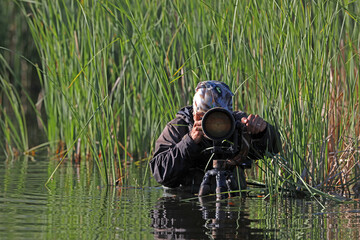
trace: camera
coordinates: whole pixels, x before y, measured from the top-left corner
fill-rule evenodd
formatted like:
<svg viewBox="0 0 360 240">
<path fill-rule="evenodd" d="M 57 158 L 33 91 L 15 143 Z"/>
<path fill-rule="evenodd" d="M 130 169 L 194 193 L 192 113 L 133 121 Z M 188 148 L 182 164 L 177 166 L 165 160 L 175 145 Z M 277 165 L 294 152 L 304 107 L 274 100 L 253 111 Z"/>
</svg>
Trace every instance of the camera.
<svg viewBox="0 0 360 240">
<path fill-rule="evenodd" d="M 213 147 L 211 151 L 215 154 L 217 158 L 230 158 L 234 156 L 238 151 L 241 147 L 241 141 L 238 140 L 242 138 L 242 133 L 245 127 L 239 120 L 235 120 L 233 113 L 226 109 L 221 107 L 217 107 L 211 109 L 206 112 L 202 119 L 202 129 L 204 133 L 207 138 L 213 141 Z"/>
<path fill-rule="evenodd" d="M 234 190 L 238 189 L 232 170 L 234 166 L 240 166 L 244 169 L 247 168 L 247 163 L 242 161 L 236 162 L 229 160 L 238 154 L 242 154 L 242 159 L 246 159 L 249 148 L 249 140 L 250 142 L 249 134 L 247 134 L 246 127 L 240 120 L 236 120 L 233 113 L 224 108 L 217 107 L 209 110 L 205 113 L 202 119 L 202 129 L 206 138 L 212 140 L 213 145 L 210 149 L 213 154 L 212 162 L 213 164 L 213 169 L 207 171 L 204 176 L 198 193 L 199 197 L 209 194 L 211 190 L 211 178 L 216 178 L 216 192 L 217 200 L 225 198 L 228 196 L 234 196 Z M 242 144 L 244 141 L 246 144 Z"/>
</svg>

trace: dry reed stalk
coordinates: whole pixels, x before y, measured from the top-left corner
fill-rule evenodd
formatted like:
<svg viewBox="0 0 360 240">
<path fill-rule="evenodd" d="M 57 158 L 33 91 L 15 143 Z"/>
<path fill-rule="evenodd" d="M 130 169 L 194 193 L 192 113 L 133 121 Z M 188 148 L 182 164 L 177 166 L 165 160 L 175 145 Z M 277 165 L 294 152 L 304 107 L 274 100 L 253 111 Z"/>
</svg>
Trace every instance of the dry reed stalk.
<svg viewBox="0 0 360 240">
<path fill-rule="evenodd" d="M 344 94 L 346 86 L 347 73 L 345 67 L 345 61 L 346 63 L 344 43 L 342 39 L 340 42 L 340 54 L 337 63 L 340 64 L 336 67 L 332 67 L 330 74 L 330 96 L 329 119 L 328 134 L 330 137 L 328 143 L 328 166 L 327 170 L 328 180 L 327 185 L 332 186 L 338 186 L 344 190 L 351 178 L 350 175 L 351 171 L 357 163 L 354 157 L 354 141 L 347 142 L 342 136 L 350 135 L 351 129 L 350 121 L 352 113 L 357 113 L 358 102 L 355 104 L 354 109 L 349 109 L 350 106 L 349 101 Z M 359 124 L 355 124 L 355 133 L 359 128 Z M 360 115 L 358 113 L 355 118 L 359 119 Z M 355 68 L 354 72 L 357 72 L 357 68 Z M 356 90 L 358 84 L 356 82 Z"/>
</svg>

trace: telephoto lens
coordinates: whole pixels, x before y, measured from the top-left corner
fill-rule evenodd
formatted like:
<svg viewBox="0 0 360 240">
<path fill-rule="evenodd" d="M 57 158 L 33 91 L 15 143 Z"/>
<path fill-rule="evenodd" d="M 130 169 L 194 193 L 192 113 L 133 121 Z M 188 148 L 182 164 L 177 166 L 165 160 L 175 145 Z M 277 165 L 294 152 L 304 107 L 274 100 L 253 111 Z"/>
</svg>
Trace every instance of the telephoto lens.
<svg viewBox="0 0 360 240">
<path fill-rule="evenodd" d="M 202 128 L 205 135 L 210 139 L 216 141 L 221 141 L 226 139 L 230 137 L 233 133 L 235 129 L 235 120 L 231 112 L 223 108 L 217 107 L 211 109 L 204 114 L 202 121 Z"/>
</svg>

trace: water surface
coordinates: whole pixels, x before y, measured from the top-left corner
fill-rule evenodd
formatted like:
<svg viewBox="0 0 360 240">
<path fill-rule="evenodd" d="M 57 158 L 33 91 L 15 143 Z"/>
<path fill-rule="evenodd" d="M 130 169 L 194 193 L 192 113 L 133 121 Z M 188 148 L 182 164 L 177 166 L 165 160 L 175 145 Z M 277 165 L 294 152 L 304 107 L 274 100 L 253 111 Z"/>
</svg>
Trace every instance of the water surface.
<svg viewBox="0 0 360 240">
<path fill-rule="evenodd" d="M 332 202 L 324 202 L 325 210 L 317 202 L 300 199 L 285 198 L 272 202 L 253 197 L 239 198 L 218 202 L 211 198 L 198 199 L 186 194 L 175 192 L 166 192 L 145 174 L 145 165 L 132 165 L 128 167 L 128 180 L 123 187 L 108 187 L 102 186 L 94 166 L 90 164 L 83 164 L 77 167 L 70 163 L 65 163 L 56 173 L 52 181 L 46 186 L 44 185 L 57 163 L 52 160 L 41 160 L 35 161 L 20 159 L 14 161 L 0 160 L 0 239 L 227 239 L 360 239 L 360 207 L 358 203 L 346 204 L 336 204 Z"/>
</svg>

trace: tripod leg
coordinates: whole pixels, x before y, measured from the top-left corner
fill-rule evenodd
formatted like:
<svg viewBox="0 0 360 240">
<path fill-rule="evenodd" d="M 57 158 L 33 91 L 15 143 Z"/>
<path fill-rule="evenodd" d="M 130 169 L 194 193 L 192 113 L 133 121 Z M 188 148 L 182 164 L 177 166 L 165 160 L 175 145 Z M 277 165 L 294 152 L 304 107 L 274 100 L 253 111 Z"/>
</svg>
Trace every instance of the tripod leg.
<svg viewBox="0 0 360 240">
<path fill-rule="evenodd" d="M 217 171 L 216 178 L 216 196 L 217 200 L 221 200 L 222 199 L 227 198 L 228 193 L 225 193 L 227 189 L 226 180 L 226 172 L 224 171 Z"/>
<path fill-rule="evenodd" d="M 232 191 L 239 190 L 237 185 L 236 180 L 232 172 L 230 170 L 228 173 L 226 184 L 227 182 L 228 191 Z M 238 196 L 240 194 L 237 192 L 232 192 L 234 193 L 230 193 L 230 197 Z"/>
<path fill-rule="evenodd" d="M 209 194 L 211 189 L 210 187 L 211 183 L 210 181 L 212 176 L 216 176 L 214 175 L 217 173 L 212 170 L 208 170 L 205 174 L 201 183 L 198 195 L 200 196 L 204 196 Z"/>
</svg>

